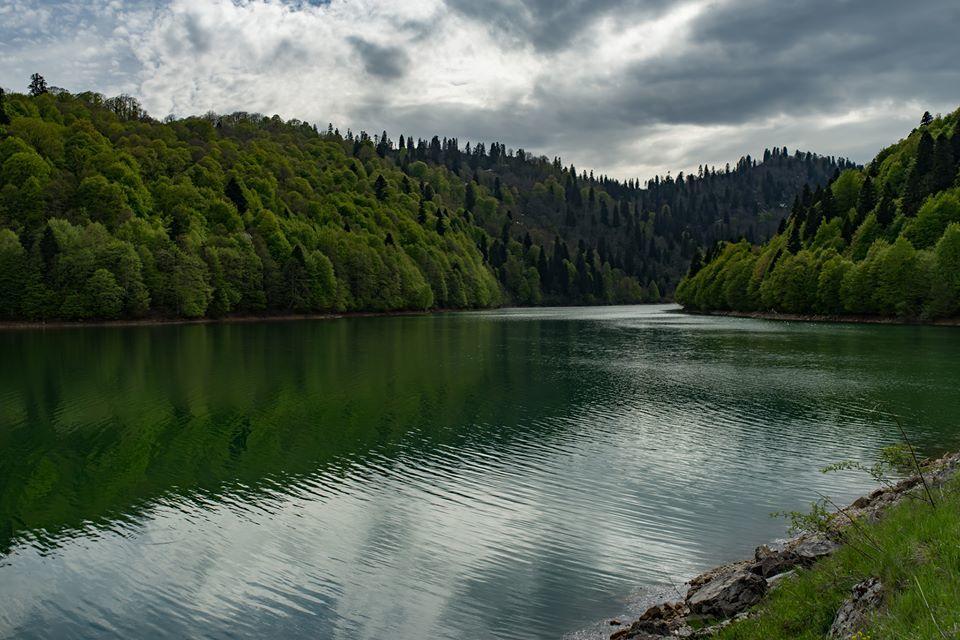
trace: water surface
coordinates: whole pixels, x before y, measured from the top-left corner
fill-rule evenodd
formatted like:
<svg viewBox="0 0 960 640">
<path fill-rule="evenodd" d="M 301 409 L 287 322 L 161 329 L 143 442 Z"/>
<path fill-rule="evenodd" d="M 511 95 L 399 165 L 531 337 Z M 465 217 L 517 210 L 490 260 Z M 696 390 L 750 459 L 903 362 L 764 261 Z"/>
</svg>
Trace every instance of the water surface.
<svg viewBox="0 0 960 640">
<path fill-rule="evenodd" d="M 0 637 L 233 638 L 557 638 L 624 611 L 647 589 L 666 589 L 717 563 L 749 554 L 756 544 L 784 535 L 785 525 L 769 512 L 802 508 L 823 492 L 845 501 L 871 487 L 856 474 L 821 475 L 818 467 L 846 457 L 871 462 L 879 448 L 898 439 L 895 426 L 870 411 L 879 404 L 906 415 L 905 425 L 917 446 L 930 454 L 960 444 L 960 333 L 954 328 L 807 324 L 683 316 L 664 306 L 503 311 L 327 321 L 0 332 Z"/>
</svg>

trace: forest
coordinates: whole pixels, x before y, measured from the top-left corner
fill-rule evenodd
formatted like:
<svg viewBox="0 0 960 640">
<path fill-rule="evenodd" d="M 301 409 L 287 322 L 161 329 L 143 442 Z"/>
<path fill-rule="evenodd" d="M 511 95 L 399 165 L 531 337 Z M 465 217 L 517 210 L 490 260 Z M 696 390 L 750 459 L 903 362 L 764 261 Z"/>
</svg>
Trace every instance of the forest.
<svg viewBox="0 0 960 640">
<path fill-rule="evenodd" d="M 781 148 L 765 151 L 762 161 L 745 156 L 733 167 L 701 167 L 697 174 L 618 181 L 493 142 L 461 145 L 454 139 L 375 136 L 246 112 L 155 120 L 130 96 L 107 97 L 93 92 L 74 94 L 50 86 L 35 73 L 26 94 L 0 92 L 0 318 L 36 321 L 159 317 L 188 318 L 329 312 L 478 308 L 505 305 L 632 303 L 669 298 L 698 247 L 741 236 L 748 242 L 764 241 L 775 232 L 790 202 L 805 184 L 823 185 L 840 171 L 854 166 L 849 161 Z"/>
<path fill-rule="evenodd" d="M 694 255 L 688 274 L 676 290 L 676 300 L 689 309 L 704 311 L 769 311 L 797 314 L 877 316 L 923 319 L 950 318 L 960 314 L 960 139 L 960 109 L 943 117 L 924 113 L 919 126 L 899 142 L 882 150 L 864 169 L 848 168 L 823 188 L 804 189 L 792 205 L 791 212 L 774 238 L 758 247 L 745 240 L 715 244 L 703 255 Z"/>
</svg>

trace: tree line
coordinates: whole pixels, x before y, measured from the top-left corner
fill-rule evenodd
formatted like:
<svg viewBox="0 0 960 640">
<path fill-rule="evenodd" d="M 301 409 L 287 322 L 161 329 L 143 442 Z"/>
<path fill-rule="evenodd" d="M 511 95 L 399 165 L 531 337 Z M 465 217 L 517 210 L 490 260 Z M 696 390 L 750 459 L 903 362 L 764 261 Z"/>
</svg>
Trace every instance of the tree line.
<svg viewBox="0 0 960 640">
<path fill-rule="evenodd" d="M 415 139 L 401 134 L 396 142 L 385 132 L 371 137 L 365 132 L 343 134 L 330 123 L 323 136 L 352 145 L 357 152 L 366 140 L 373 140 L 377 154 L 404 168 L 419 163 L 444 166 L 468 185 L 463 208 L 474 214 L 474 220 L 496 241 L 505 226 L 510 226 L 511 235 L 530 243 L 555 250 L 565 243 L 573 265 L 577 254 L 586 252 L 585 263 L 590 264 L 589 248 L 599 262 L 634 278 L 650 292 L 671 296 L 697 248 L 722 240 L 741 236 L 758 242 L 771 237 L 788 211 L 789 202 L 807 184 L 822 185 L 853 163 L 843 158 L 828 157 L 781 147 L 764 150 L 761 161 L 744 155 L 735 165 L 721 168 L 701 164 L 696 173 L 658 176 L 643 183 L 638 179 L 618 180 L 564 165 L 560 157 L 535 156 L 522 149 L 512 150 L 499 142 L 462 145 L 456 138 Z M 544 299 L 559 303 L 569 301 L 570 293 L 562 287 L 563 274 L 545 272 L 537 261 Z"/>
<path fill-rule="evenodd" d="M 935 319 L 960 315 L 960 119 L 960 110 L 939 118 L 925 112 L 919 125 L 905 139 L 881 151 L 865 169 L 847 169 L 823 188 L 803 189 L 775 237 L 760 247 L 747 242 L 716 244 L 704 255 L 696 255 L 676 294 L 677 300 L 689 308 L 701 310 L 774 311 L 802 314 L 853 314 Z"/>
<path fill-rule="evenodd" d="M 846 162 L 777 148 L 760 162 L 745 157 L 733 168 L 705 168 L 695 176 L 658 177 L 644 185 L 590 174 L 495 143 L 460 146 L 456 140 L 372 137 L 249 112 L 154 121 L 130 95 L 107 98 L 93 91 L 72 95 L 34 74 L 27 94 L 0 94 L 0 317 L 31 320 L 139 317 L 218 317 L 223 315 L 487 307 L 502 304 L 595 304 L 655 301 L 671 293 L 692 253 L 703 240 L 742 232 L 762 238 L 778 220 L 776 204 L 808 180 L 824 180 Z"/>
</svg>

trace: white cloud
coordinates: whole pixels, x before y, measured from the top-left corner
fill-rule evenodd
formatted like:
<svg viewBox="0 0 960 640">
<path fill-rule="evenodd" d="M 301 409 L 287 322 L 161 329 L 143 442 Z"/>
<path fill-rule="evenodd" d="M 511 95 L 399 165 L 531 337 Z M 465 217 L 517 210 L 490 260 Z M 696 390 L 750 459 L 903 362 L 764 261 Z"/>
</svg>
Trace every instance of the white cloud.
<svg viewBox="0 0 960 640">
<path fill-rule="evenodd" d="M 956 7 L 921 12 L 882 0 L 868 9 L 852 3 L 800 11 L 763 0 L 689 0 L 680 4 L 650 0 L 503 0 L 485 5 L 454 0 L 334 0 L 324 3 L 249 0 L 69 1 L 12 0 L 0 6 L 0 85 L 23 89 L 31 72 L 42 71 L 50 83 L 72 89 L 135 94 L 156 117 L 242 110 L 374 131 L 501 141 L 616 176 L 648 178 L 654 173 L 694 169 L 702 162 L 721 164 L 777 144 L 867 160 L 881 145 L 898 138 L 923 109 L 951 111 L 959 72 L 938 62 L 955 58 L 960 46 L 943 24 Z M 925 32 L 925 39 L 905 38 L 903 31 Z"/>
</svg>

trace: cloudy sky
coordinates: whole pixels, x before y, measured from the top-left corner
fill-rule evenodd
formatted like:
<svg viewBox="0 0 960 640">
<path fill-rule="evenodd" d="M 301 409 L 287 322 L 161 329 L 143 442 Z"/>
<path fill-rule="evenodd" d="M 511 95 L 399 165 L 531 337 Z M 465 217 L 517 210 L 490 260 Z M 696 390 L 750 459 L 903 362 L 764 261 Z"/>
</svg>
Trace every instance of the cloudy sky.
<svg viewBox="0 0 960 640">
<path fill-rule="evenodd" d="M 125 92 L 137 96 L 154 116 L 247 110 L 371 131 L 459 137 L 462 141 L 494 139 L 618 177 L 639 177 L 727 162 L 772 145 L 794 147 L 866 161 L 882 146 L 906 134 L 924 110 L 947 112 L 960 105 L 960 3 L 956 0 L 392 0 L 199 0 L 77 1 L 5 0 L 0 6 L 0 85 L 23 92 L 31 72 L 40 71 L 51 84 L 75 91 L 91 89 L 110 95 Z"/>
</svg>

